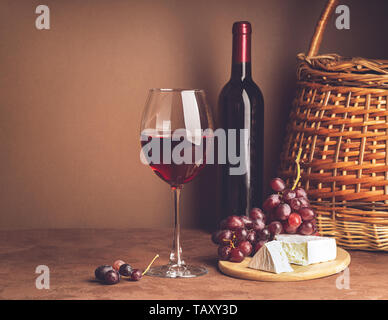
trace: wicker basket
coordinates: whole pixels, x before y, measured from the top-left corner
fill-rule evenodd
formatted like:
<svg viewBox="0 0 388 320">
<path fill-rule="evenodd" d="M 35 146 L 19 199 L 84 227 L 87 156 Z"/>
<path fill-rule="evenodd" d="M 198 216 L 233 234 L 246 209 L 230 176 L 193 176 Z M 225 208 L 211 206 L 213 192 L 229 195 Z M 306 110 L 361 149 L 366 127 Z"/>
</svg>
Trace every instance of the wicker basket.
<svg viewBox="0 0 388 320">
<path fill-rule="evenodd" d="M 320 234 L 334 236 L 340 246 L 351 249 L 376 250 L 388 250 L 388 110 L 387 106 L 388 94 L 388 60 L 374 60 L 359 58 L 344 58 L 335 54 L 317 55 L 323 32 L 328 20 L 337 4 L 337 0 L 329 0 L 318 23 L 307 55 L 298 54 L 297 91 L 290 116 L 288 129 L 281 159 L 280 174 L 291 180 L 295 175 L 295 159 L 300 148 L 302 152 L 301 184 L 308 192 L 317 215 L 317 225 Z"/>
</svg>

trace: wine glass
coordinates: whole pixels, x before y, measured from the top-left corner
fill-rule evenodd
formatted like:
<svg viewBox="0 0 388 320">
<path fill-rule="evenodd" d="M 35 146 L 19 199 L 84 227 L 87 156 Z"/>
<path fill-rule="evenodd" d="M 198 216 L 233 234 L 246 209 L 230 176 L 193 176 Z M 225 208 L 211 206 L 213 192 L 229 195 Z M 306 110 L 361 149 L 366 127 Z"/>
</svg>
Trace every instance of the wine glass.
<svg viewBox="0 0 388 320">
<path fill-rule="evenodd" d="M 204 91 L 197 89 L 150 89 L 141 122 L 141 131 L 140 135 L 142 148 L 141 155 L 142 161 L 150 166 L 156 175 L 169 184 L 173 193 L 175 225 L 172 249 L 168 264 L 150 268 L 147 275 L 171 278 L 181 277 L 185 278 L 196 277 L 207 273 L 207 269 L 201 266 L 187 265 L 183 259 L 181 244 L 179 199 L 183 185 L 194 179 L 205 165 L 214 126 L 210 109 L 207 103 Z"/>
</svg>

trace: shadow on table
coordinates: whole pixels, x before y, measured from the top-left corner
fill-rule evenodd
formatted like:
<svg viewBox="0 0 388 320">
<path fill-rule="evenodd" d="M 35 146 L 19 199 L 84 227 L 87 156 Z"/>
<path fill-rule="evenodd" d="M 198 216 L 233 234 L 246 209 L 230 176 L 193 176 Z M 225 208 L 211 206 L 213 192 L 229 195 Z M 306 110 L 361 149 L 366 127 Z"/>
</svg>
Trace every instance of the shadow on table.
<svg viewBox="0 0 388 320">
<path fill-rule="evenodd" d="M 218 266 L 218 261 L 216 257 L 214 256 L 205 256 L 203 257 L 199 257 L 196 259 L 195 260 L 199 263 L 203 264 L 208 267 L 212 267 L 216 269 L 218 269 L 217 264 Z"/>
</svg>

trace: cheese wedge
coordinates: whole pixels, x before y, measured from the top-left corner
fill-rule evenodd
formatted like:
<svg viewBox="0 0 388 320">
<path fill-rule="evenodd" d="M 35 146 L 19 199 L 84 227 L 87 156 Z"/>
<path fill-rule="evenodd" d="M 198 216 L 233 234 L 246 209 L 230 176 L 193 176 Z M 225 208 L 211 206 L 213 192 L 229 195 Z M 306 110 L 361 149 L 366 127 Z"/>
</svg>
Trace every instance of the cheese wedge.
<svg viewBox="0 0 388 320">
<path fill-rule="evenodd" d="M 283 249 L 281 242 L 276 240 L 265 243 L 260 249 L 254 256 L 251 260 L 248 266 L 250 268 L 276 273 L 288 272 L 292 272 L 293 270 L 288 261 L 287 256 Z"/>
<path fill-rule="evenodd" d="M 287 256 L 289 263 L 306 266 L 304 265 L 311 265 L 309 264 L 324 262 L 336 259 L 337 250 L 336 246 L 336 242 L 334 238 L 315 236 L 307 236 L 292 234 L 280 234 L 275 237 L 275 239 L 282 243 L 282 247 Z"/>
</svg>

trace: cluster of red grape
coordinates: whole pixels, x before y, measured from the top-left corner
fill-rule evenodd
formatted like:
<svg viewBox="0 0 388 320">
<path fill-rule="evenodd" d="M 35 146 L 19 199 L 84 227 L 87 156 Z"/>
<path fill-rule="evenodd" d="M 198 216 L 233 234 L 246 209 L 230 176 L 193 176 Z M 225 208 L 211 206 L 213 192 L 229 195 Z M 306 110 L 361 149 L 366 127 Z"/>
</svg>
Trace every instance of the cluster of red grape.
<svg viewBox="0 0 388 320">
<path fill-rule="evenodd" d="M 316 225 L 315 214 L 310 205 L 306 191 L 300 187 L 293 189 L 286 188 L 285 182 L 280 178 L 275 178 L 271 180 L 270 185 L 275 194 L 270 195 L 263 203 L 263 209 L 266 213 L 269 221 L 277 224 L 280 233 L 284 232 L 290 234 L 298 233 L 304 235 L 312 235 L 316 233 Z"/>
<path fill-rule="evenodd" d="M 150 264 L 143 273 L 140 269 L 134 269 L 128 264 L 121 260 L 116 260 L 112 266 L 108 265 L 102 265 L 95 269 L 95 275 L 96 279 L 102 282 L 102 283 L 111 285 L 119 283 L 121 276 L 129 277 L 129 280 L 134 281 L 139 281 L 145 273 L 146 273 L 153 262 L 158 256 L 157 254 Z"/>
<path fill-rule="evenodd" d="M 110 285 L 119 283 L 121 276 L 128 276 L 131 280 L 136 281 L 140 280 L 142 276 L 142 272 L 138 269 L 134 269 L 128 264 L 121 260 L 118 260 L 114 262 L 113 266 L 107 265 L 103 265 L 98 267 L 95 271 L 95 275 L 96 279 L 101 281 L 106 284 Z"/>
<path fill-rule="evenodd" d="M 242 262 L 246 256 L 253 255 L 269 240 L 273 240 L 276 235 L 282 233 L 299 233 L 305 235 L 309 235 L 316 234 L 316 223 L 314 211 L 310 208 L 310 204 L 306 192 L 303 188 L 287 189 L 284 181 L 279 178 L 275 178 L 270 183 L 271 187 L 276 193 L 269 196 L 265 201 L 263 205 L 263 211 L 259 208 L 253 208 L 250 212 L 249 217 L 244 215 L 240 216 L 234 215 L 228 217 L 220 223 L 220 229 L 212 234 L 212 241 L 218 245 L 218 255 L 221 260 L 227 260 L 233 262 Z"/>
<path fill-rule="evenodd" d="M 220 223 L 220 230 L 216 231 L 212 236 L 212 241 L 219 246 L 218 250 L 218 254 L 221 260 L 228 260 L 234 262 L 241 262 L 245 257 L 257 252 L 263 244 L 271 238 L 271 229 L 265 225 L 266 217 L 260 208 L 253 208 L 250 213 L 250 216 L 238 216 L 234 215 L 228 217 Z"/>
</svg>

